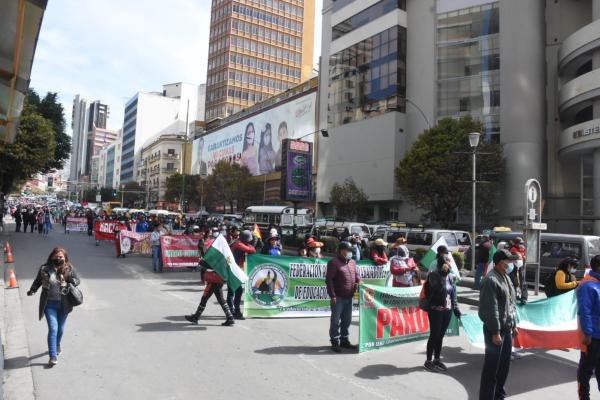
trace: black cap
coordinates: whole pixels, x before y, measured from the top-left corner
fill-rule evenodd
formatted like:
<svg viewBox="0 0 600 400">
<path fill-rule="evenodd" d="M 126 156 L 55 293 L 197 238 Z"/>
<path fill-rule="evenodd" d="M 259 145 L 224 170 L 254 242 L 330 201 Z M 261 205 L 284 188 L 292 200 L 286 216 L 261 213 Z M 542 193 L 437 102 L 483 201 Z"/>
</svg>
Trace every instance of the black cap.
<svg viewBox="0 0 600 400">
<path fill-rule="evenodd" d="M 447 247 L 443 245 L 440 245 L 437 249 L 437 254 L 449 254 L 449 251 Z"/>
<path fill-rule="evenodd" d="M 345 250 L 352 250 L 352 247 L 350 243 L 346 241 L 341 241 L 338 246 L 338 251 Z"/>
<path fill-rule="evenodd" d="M 519 259 L 519 256 L 515 254 L 511 254 L 508 250 L 504 249 L 499 249 L 501 250 L 497 250 L 493 257 L 493 260 L 494 264 L 498 264 L 500 261 L 507 260 L 515 260 Z"/>
</svg>

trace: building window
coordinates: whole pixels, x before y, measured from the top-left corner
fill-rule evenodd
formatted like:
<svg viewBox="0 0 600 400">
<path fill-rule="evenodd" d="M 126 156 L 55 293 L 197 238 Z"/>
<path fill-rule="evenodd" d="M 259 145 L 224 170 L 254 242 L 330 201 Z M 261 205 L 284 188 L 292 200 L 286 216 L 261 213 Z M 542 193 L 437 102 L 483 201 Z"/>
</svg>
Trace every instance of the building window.
<svg viewBox="0 0 600 400">
<path fill-rule="evenodd" d="M 482 122 L 486 140 L 499 141 L 500 127 L 500 54 L 499 31 L 499 11 L 497 2 L 438 15 L 437 28 L 437 113 L 438 118 L 450 117 L 457 118 L 468 115 Z"/>
<path fill-rule="evenodd" d="M 406 10 L 406 0 L 383 0 L 364 10 L 344 21 L 336 25 L 332 29 L 332 40 L 335 40 L 358 28 L 367 24 L 392 11 L 396 9 Z"/>
<path fill-rule="evenodd" d="M 330 57 L 329 68 L 329 126 L 334 127 L 393 111 L 405 112 L 404 100 L 406 91 L 406 31 L 405 27 L 395 26 L 339 52 Z"/>
</svg>

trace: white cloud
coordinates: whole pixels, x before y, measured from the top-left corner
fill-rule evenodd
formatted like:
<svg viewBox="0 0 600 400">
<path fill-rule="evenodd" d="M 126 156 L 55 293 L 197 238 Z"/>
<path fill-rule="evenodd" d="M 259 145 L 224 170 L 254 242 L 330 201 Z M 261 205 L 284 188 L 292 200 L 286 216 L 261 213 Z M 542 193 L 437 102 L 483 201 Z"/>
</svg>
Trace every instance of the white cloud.
<svg viewBox="0 0 600 400">
<path fill-rule="evenodd" d="M 70 127 L 72 100 L 77 93 L 92 100 L 100 99 L 111 107 L 109 127 L 115 129 L 121 128 L 125 102 L 138 91 L 160 90 L 162 84 L 181 81 L 193 83 L 205 83 L 207 63 L 211 0 L 127 0 L 82 1 L 78 0 L 52 0 L 48 5 L 43 22 L 33 67 L 31 86 L 41 93 L 56 91 L 65 107 L 65 113 Z M 315 61 L 320 53 L 320 21 L 322 0 L 317 0 L 317 26 L 315 34 Z"/>
</svg>

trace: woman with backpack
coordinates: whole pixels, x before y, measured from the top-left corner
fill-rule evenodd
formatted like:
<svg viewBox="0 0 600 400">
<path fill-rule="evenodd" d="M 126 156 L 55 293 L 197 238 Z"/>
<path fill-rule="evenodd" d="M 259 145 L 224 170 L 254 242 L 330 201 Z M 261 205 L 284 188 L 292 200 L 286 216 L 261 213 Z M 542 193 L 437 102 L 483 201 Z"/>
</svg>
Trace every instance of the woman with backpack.
<svg viewBox="0 0 600 400">
<path fill-rule="evenodd" d="M 435 271 L 430 272 L 423 288 L 425 292 L 425 301 L 421 302 L 421 308 L 425 307 L 424 311 L 427 311 L 430 328 L 430 333 L 427 345 L 425 369 L 432 372 L 443 372 L 447 371 L 447 367 L 441 362 L 441 351 L 444 337 L 449 325 L 451 318 L 453 312 L 457 318 L 461 318 L 461 313 L 458 307 L 456 285 L 451 273 L 451 265 L 446 256 L 442 254 L 437 259 L 437 267 Z"/>
<path fill-rule="evenodd" d="M 51 367 L 57 365 L 57 357 L 61 352 L 61 341 L 64 332 L 64 328 L 68 314 L 72 311 L 74 306 L 81 303 L 74 304 L 70 292 L 74 291 L 73 286 L 76 287 L 80 284 L 80 280 L 73 265 L 70 263 L 67 251 L 62 248 L 54 248 L 50 254 L 45 264 L 41 266 L 33 283 L 26 295 L 31 296 L 36 293 L 39 288 L 42 287 L 39 306 L 39 320 L 45 315 L 48 326 L 48 334 L 49 364 Z"/>
<path fill-rule="evenodd" d="M 547 297 L 554 297 L 568 292 L 578 287 L 579 283 L 577 282 L 575 274 L 579 265 L 579 260 L 569 257 L 561 260 L 554 273 L 551 277 L 545 288 L 545 290 Z"/>
</svg>

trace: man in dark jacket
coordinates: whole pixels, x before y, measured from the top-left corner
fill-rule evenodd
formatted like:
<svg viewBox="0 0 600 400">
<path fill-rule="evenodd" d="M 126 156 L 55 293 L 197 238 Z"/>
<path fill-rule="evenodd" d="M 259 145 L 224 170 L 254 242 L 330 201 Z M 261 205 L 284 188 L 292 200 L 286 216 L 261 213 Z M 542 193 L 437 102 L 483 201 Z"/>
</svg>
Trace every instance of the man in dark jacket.
<svg viewBox="0 0 600 400">
<path fill-rule="evenodd" d="M 21 210 L 18 208 L 17 208 L 14 213 L 14 218 L 16 225 L 16 232 L 20 232 L 22 221 L 22 217 Z"/>
<path fill-rule="evenodd" d="M 509 276 L 514 268 L 513 261 L 519 258 L 502 248 L 493 255 L 494 268 L 483 281 L 480 296 L 479 316 L 484 325 L 485 357 L 481 377 L 479 400 L 497 400 L 504 399 L 506 395 L 504 387 L 509 371 L 513 338 L 518 334 L 516 327 L 516 293 Z"/>
<path fill-rule="evenodd" d="M 240 240 L 232 243 L 230 247 L 236 262 L 243 270 L 245 270 L 246 256 L 249 254 L 254 254 L 257 252 L 256 248 L 252 245 L 253 237 L 252 232 L 245 230 L 240 234 Z M 240 286 L 237 290 L 234 291 L 228 287 L 227 300 L 227 304 L 232 312 L 235 319 L 241 320 L 245 319 L 241 310 L 241 298 L 243 294 L 243 287 Z"/>
<path fill-rule="evenodd" d="M 332 351 L 339 353 L 342 347 L 356 351 L 357 346 L 350 343 L 349 338 L 349 329 L 352 317 L 352 303 L 354 295 L 360 282 L 360 278 L 357 272 L 356 264 L 352 257 L 352 247 L 350 243 L 344 241 L 339 244 L 338 249 L 337 256 L 328 262 L 327 266 L 326 281 L 328 294 L 331 300 L 331 318 L 329 331 Z"/>
</svg>

